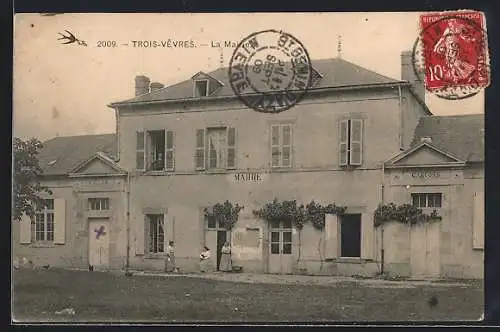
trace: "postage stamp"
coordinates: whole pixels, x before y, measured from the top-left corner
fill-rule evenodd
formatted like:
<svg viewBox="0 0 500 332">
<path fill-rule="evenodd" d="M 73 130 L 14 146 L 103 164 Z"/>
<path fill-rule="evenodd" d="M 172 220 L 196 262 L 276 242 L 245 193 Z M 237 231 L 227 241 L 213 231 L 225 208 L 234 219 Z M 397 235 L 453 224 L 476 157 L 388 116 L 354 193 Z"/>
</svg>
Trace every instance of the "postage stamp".
<svg viewBox="0 0 500 332">
<path fill-rule="evenodd" d="M 456 11 L 458 12 L 427 13 L 420 16 L 419 24 L 421 31 L 414 48 L 414 62 L 416 73 L 422 76 L 427 90 L 439 97 L 447 99 L 461 99 L 471 97 L 489 85 L 490 79 L 488 50 L 485 19 L 483 13 L 472 11 Z"/>
<path fill-rule="evenodd" d="M 240 41 L 231 57 L 228 74 L 231 87 L 240 100 L 247 106 L 255 111 L 267 113 L 278 113 L 289 109 L 298 103 L 306 94 L 310 84 L 312 70 L 311 63 L 307 50 L 299 40 L 290 34 L 282 31 L 274 30 L 266 30 L 251 34 Z"/>
</svg>

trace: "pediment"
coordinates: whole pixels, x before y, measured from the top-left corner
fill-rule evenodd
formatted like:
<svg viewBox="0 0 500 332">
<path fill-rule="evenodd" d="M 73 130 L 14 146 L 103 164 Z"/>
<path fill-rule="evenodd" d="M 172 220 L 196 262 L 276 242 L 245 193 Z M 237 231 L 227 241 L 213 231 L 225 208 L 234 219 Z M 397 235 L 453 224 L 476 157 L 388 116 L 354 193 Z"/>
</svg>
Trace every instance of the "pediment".
<svg viewBox="0 0 500 332">
<path fill-rule="evenodd" d="M 127 172 L 121 168 L 109 158 L 99 153 L 96 154 L 76 167 L 70 173 L 71 176 L 100 175 L 123 175 Z"/>
<path fill-rule="evenodd" d="M 464 161 L 455 156 L 428 143 L 422 143 L 422 144 L 403 152 L 391 160 L 387 162 L 388 166 L 398 167 L 399 166 L 415 166 L 450 165 L 450 166 L 464 163 Z"/>
</svg>

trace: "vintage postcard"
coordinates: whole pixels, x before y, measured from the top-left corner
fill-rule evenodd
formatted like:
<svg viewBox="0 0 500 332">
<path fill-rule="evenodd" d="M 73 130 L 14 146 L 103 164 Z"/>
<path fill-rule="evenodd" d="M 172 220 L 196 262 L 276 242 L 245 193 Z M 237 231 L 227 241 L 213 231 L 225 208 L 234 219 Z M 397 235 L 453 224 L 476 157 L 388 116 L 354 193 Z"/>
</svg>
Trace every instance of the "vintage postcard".
<svg viewBox="0 0 500 332">
<path fill-rule="evenodd" d="M 12 221 L 12 313 L 14 322 L 52 322 L 259 323 L 417 321 L 476 321 L 484 318 L 483 297 L 484 251 L 484 94 L 490 83 L 487 23 L 482 11 L 460 10 L 445 12 L 186 14 L 19 14 L 14 17 L 13 134 L 14 178 Z"/>
</svg>

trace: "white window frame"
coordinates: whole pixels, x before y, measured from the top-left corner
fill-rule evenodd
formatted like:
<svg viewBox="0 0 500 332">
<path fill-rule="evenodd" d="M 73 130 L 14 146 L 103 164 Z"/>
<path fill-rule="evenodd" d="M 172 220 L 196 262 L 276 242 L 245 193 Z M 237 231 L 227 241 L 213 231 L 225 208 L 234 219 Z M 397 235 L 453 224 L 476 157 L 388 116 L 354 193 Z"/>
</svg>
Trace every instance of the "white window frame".
<svg viewBox="0 0 500 332">
<path fill-rule="evenodd" d="M 364 159 L 364 153 L 363 149 L 364 141 L 364 121 L 362 118 L 352 117 L 354 118 L 342 119 L 339 122 L 339 131 L 338 135 L 339 145 L 339 166 L 351 166 L 358 167 L 363 165 Z M 353 148 L 353 143 L 359 143 L 360 162 L 353 162 L 352 154 Z M 359 121 L 360 125 L 360 140 L 353 140 L 353 127 L 355 121 Z M 346 141 L 341 141 L 341 135 L 342 127 L 345 123 L 346 129 Z M 346 161 L 342 160 L 341 154 L 342 150 L 341 147 L 344 143 L 346 147 Z"/>
<path fill-rule="evenodd" d="M 270 159 L 271 168 L 292 168 L 293 162 L 293 123 L 274 123 L 276 124 L 271 124 L 270 129 L 270 149 L 271 161 Z M 283 127 L 288 127 L 290 131 L 289 144 L 283 144 L 284 131 Z M 283 151 L 285 148 L 289 148 L 289 164 L 284 166 L 283 162 L 284 158 L 283 157 Z M 279 149 L 279 156 L 278 165 L 273 165 L 273 149 Z M 273 128 L 278 127 L 278 143 L 276 144 L 273 143 Z"/>
<path fill-rule="evenodd" d="M 157 214 L 153 213 L 151 214 L 147 213 L 145 218 L 147 225 L 145 225 L 147 230 L 146 235 L 146 246 L 145 250 L 147 254 L 151 255 L 160 254 L 165 254 L 165 243 L 166 231 L 165 227 L 166 223 L 166 218 L 165 214 Z M 157 218 L 161 216 L 161 224 L 157 222 L 155 226 L 157 231 L 156 236 L 156 246 L 150 242 L 151 238 L 151 217 L 155 216 Z M 163 234 L 163 239 L 164 240 L 160 241 L 160 229 L 162 229 Z M 158 245 L 161 243 L 161 251 Z"/>
<path fill-rule="evenodd" d="M 198 79 L 194 80 L 194 85 L 193 96 L 196 98 L 206 97 L 209 96 L 209 85 L 210 83 L 208 79 Z M 206 84 L 206 93 L 203 97 L 203 95 L 198 95 L 197 87 L 197 83 L 199 83 L 200 82 L 205 82 Z"/>
<path fill-rule="evenodd" d="M 418 208 L 423 209 L 437 209 L 435 210 L 442 208 L 443 204 L 443 195 L 442 193 L 422 192 L 414 192 L 416 193 L 411 193 L 411 204 Z M 439 195 L 440 197 L 440 206 L 429 206 L 429 199 L 431 195 Z M 425 197 L 425 206 L 421 206 L 420 202 L 422 197 Z M 419 196 L 418 201 L 419 202 L 418 206 L 414 204 L 414 203 L 415 196 Z"/>
<path fill-rule="evenodd" d="M 88 210 L 91 211 L 109 211 L 110 209 L 110 201 L 108 197 L 90 197 L 92 198 L 88 198 Z M 94 206 L 99 208 L 93 208 Z"/>
<path fill-rule="evenodd" d="M 48 209 L 47 205 L 44 205 L 43 209 L 37 210 L 34 217 L 31 221 L 31 243 L 42 242 L 54 242 L 55 230 L 55 203 L 54 199 L 50 198 L 48 199 L 43 199 L 43 201 L 52 201 L 52 207 Z M 37 219 L 43 216 L 43 232 L 38 230 L 38 224 Z M 49 216 L 51 216 L 51 225 L 52 227 L 50 232 L 49 230 Z M 37 234 L 42 234 L 41 238 L 37 239 Z M 52 239 L 48 239 L 49 234 L 52 234 Z"/>
</svg>

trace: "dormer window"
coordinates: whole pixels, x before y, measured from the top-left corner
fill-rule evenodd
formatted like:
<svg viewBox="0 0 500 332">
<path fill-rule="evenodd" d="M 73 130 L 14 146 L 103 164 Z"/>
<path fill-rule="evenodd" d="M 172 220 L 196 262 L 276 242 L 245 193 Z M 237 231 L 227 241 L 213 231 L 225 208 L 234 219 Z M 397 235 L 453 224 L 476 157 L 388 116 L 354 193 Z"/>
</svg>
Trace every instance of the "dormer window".
<svg viewBox="0 0 500 332">
<path fill-rule="evenodd" d="M 194 90 L 195 88 L 194 95 L 196 97 L 204 97 L 208 96 L 208 87 L 209 81 L 207 80 L 195 80 L 195 85 Z"/>
</svg>

